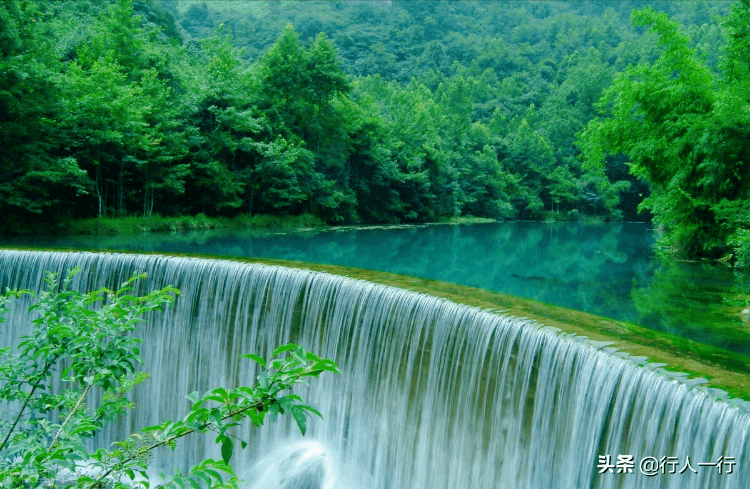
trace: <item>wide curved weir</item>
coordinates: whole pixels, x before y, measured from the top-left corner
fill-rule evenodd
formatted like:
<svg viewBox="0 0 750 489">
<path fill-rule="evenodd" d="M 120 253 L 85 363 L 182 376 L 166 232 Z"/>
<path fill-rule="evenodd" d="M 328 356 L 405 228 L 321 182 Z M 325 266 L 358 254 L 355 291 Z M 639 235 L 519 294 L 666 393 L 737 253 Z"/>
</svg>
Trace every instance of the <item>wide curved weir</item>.
<svg viewBox="0 0 750 489">
<path fill-rule="evenodd" d="M 140 327 L 144 364 L 154 377 L 133 394 L 138 410 L 103 436 L 103 443 L 147 425 L 183 416 L 188 408 L 185 394 L 214 387 L 254 383 L 255 365 L 239 356 L 244 353 L 267 355 L 277 345 L 291 341 L 337 361 L 344 375 L 324 375 L 299 392 L 307 403 L 319 409 L 325 418 L 310 421 L 305 438 L 288 418 L 238 434 L 250 443 L 245 451 L 235 451 L 233 461 L 249 487 L 299 489 L 376 488 L 380 489 L 489 488 L 612 488 L 747 489 L 750 485 L 750 411 L 746 402 L 720 398 L 722 393 L 677 378 L 646 361 L 536 323 L 410 291 L 321 272 L 220 260 L 127 254 L 43 252 L 0 250 L 0 287 L 41 289 L 46 270 L 61 274 L 76 266 L 83 270 L 73 281 L 74 289 L 114 288 L 136 272 L 148 272 L 148 279 L 138 284 L 139 293 L 172 284 L 183 293 L 171 309 L 151 316 Z M 194 439 L 158 454 L 157 468 L 188 464 L 204 456 L 220 457 L 212 439 Z M 0 342 L 11 343 L 30 328 L 25 298 L 10 310 Z M 657 462 L 656 474 L 644 475 L 641 461 Z M 617 463 L 619 456 L 631 455 L 635 466 L 630 474 L 625 460 Z M 604 470 L 607 456 L 611 457 L 612 471 Z M 693 470 L 684 469 L 688 456 Z"/>
</svg>

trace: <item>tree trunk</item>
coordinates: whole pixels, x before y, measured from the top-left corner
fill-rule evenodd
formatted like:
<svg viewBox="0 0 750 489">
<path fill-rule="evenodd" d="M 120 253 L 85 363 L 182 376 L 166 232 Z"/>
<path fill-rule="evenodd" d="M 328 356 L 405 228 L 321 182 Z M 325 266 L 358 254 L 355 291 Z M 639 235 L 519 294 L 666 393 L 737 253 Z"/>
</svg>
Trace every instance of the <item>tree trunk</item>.
<svg viewBox="0 0 750 489">
<path fill-rule="evenodd" d="M 102 193 L 100 187 L 100 163 L 97 163 L 96 168 L 95 185 L 96 189 L 96 193 L 98 201 L 98 217 L 101 218 L 103 209 L 102 197 Z"/>
<path fill-rule="evenodd" d="M 121 159 L 119 165 L 120 169 L 119 174 L 119 191 L 117 209 L 117 214 L 120 216 L 124 215 L 123 208 L 123 164 Z"/>
</svg>

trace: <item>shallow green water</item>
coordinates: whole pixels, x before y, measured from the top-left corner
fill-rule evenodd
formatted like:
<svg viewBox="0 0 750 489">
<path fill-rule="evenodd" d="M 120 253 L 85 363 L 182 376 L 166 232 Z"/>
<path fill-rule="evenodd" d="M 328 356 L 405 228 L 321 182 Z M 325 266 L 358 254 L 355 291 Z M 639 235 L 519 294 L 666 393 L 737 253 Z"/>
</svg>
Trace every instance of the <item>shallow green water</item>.
<svg viewBox="0 0 750 489">
<path fill-rule="evenodd" d="M 741 285 L 750 283 L 746 276 L 738 276 L 722 265 L 677 262 L 655 258 L 651 248 L 656 236 L 650 225 L 639 223 L 601 224 L 515 222 L 465 225 L 439 225 L 382 229 L 351 229 L 279 234 L 220 230 L 184 233 L 64 238 L 40 238 L 0 242 L 0 245 L 52 246 L 73 247 L 86 250 L 111 249 L 275 258 L 364 268 L 433 279 L 488 289 L 629 321 L 742 353 L 750 356 L 750 323 L 743 322 L 739 314 L 745 303 L 741 293 L 750 289 Z"/>
</svg>

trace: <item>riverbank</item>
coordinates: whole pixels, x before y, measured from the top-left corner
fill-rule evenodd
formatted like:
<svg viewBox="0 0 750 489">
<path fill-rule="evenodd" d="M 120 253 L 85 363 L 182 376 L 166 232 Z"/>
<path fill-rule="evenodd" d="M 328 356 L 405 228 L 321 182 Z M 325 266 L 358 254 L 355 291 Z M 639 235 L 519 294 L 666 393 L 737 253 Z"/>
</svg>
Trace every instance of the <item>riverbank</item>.
<svg viewBox="0 0 750 489">
<path fill-rule="evenodd" d="M 55 225 L 43 226 L 29 226 L 28 228 L 16 229 L 14 233 L 19 236 L 41 235 L 52 236 L 115 235 L 133 235 L 149 233 L 178 232 L 207 230 L 214 229 L 280 229 L 284 230 L 318 228 L 326 227 L 326 222 L 310 214 L 295 216 L 241 215 L 233 217 L 212 217 L 200 214 L 195 216 L 184 216 L 164 217 L 160 216 L 138 217 L 105 217 L 77 220 L 68 220 Z"/>
<path fill-rule="evenodd" d="M 385 284 L 448 299 L 459 303 L 503 312 L 516 317 L 531 319 L 543 325 L 558 328 L 564 333 L 585 336 L 597 342 L 612 342 L 614 347 L 630 355 L 648 358 L 649 362 L 666 364 L 665 369 L 707 379 L 708 386 L 726 391 L 733 397 L 750 401 L 750 357 L 630 323 L 519 297 L 456 284 L 383 272 L 339 266 L 275 259 L 233 258 L 234 261 L 275 265 L 319 271 Z M 227 260 L 224 256 L 177 253 L 167 253 L 171 255 Z M 54 248 L 60 251 L 79 251 L 70 249 Z"/>
<path fill-rule="evenodd" d="M 296 216 L 249 215 L 245 214 L 233 217 L 212 217 L 201 214 L 194 216 L 183 216 L 163 217 L 158 215 L 146 217 L 105 217 L 63 221 L 57 224 L 27 223 L 22 227 L 18 225 L 12 227 L 12 232 L 6 234 L 10 236 L 61 236 L 112 235 L 134 235 L 152 233 L 197 231 L 216 229 L 301 230 L 316 229 L 336 229 L 401 227 L 440 224 L 474 224 L 498 222 L 496 219 L 468 216 L 441 218 L 434 222 L 398 224 L 386 224 L 332 225 L 311 214 L 304 214 Z M 590 224 L 606 222 L 602 217 L 582 215 L 572 218 L 566 214 L 548 212 L 543 215 L 539 222 L 582 222 Z"/>
</svg>

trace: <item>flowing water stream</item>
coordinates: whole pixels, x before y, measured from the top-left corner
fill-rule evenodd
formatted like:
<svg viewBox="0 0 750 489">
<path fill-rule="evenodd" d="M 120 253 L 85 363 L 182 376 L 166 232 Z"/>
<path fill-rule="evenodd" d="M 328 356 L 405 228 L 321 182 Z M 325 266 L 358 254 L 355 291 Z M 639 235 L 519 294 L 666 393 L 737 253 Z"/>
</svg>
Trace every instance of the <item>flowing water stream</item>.
<svg viewBox="0 0 750 489">
<path fill-rule="evenodd" d="M 0 251 L 0 287 L 40 288 L 46 270 L 61 273 L 76 266 L 82 269 L 72 285 L 81 290 L 116 286 L 135 272 L 148 272 L 149 280 L 139 285 L 141 293 L 170 284 L 183 291 L 172 310 L 152 315 L 141 327 L 144 361 L 154 378 L 136 392 L 137 414 L 104 435 L 105 441 L 135 429 L 186 413 L 185 393 L 252 382 L 256 373 L 251 362 L 238 358 L 244 353 L 267 355 L 276 345 L 291 341 L 337 361 L 344 375 L 322 377 L 300 395 L 325 416 L 308 423 L 308 436 L 302 437 L 289 419 L 241 434 L 251 442 L 247 450 L 235 452 L 234 461 L 250 487 L 272 489 L 427 488 L 611 488 L 748 489 L 750 483 L 750 410 L 745 402 L 724 399 L 722 392 L 696 387 L 694 381 L 681 380 L 642 359 L 627 356 L 601 345 L 526 321 L 387 286 L 317 272 L 215 260 L 120 254 Z M 158 465 L 165 468 L 209 455 L 219 458 L 211 440 L 193 440 L 159 455 Z M 0 346 L 27 331 L 29 318 L 23 302 L 14 307 L 0 337 Z M 615 466 L 619 455 L 633 455 L 633 473 L 598 473 L 607 455 Z M 662 460 L 663 472 L 644 476 L 641 461 Z M 692 469 L 679 473 L 690 457 Z"/>
</svg>

